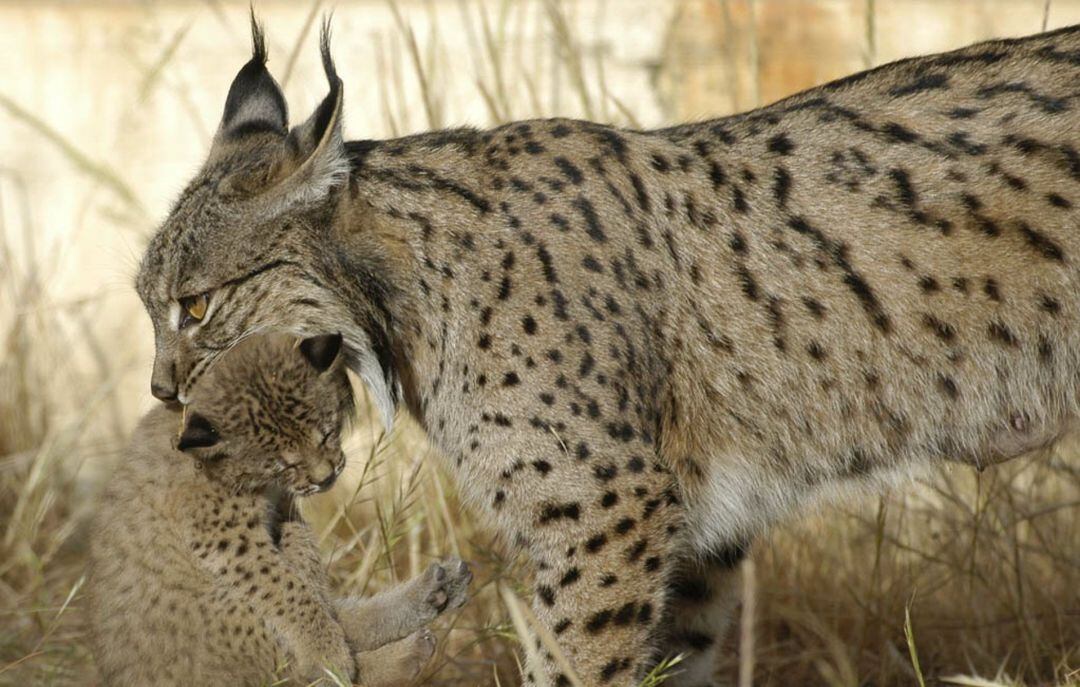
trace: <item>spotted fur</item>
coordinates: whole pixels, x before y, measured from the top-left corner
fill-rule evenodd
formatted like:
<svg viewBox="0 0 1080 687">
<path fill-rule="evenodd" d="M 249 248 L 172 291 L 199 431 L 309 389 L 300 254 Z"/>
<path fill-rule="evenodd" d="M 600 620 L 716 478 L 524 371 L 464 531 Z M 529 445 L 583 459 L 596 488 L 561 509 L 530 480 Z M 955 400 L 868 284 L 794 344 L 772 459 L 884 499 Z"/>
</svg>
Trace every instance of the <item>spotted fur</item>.
<svg viewBox="0 0 1080 687">
<path fill-rule="evenodd" d="M 97 664 L 107 685 L 264 685 L 284 676 L 304 685 L 327 678 L 327 669 L 345 680 L 362 680 L 364 685 L 404 685 L 421 671 L 434 649 L 434 636 L 423 627 L 445 609 L 463 604 L 471 574 L 460 560 L 432 565 L 423 575 L 371 598 L 334 596 L 310 530 L 294 511 L 292 498 L 330 487 L 344 459 L 339 446 L 340 430 L 352 407 L 352 394 L 342 365 L 301 351 L 288 336 L 256 337 L 238 346 L 194 386 L 187 413 L 163 406 L 151 411 L 141 422 L 100 503 L 95 520 L 87 585 L 91 639 Z"/>
<path fill-rule="evenodd" d="M 708 682 L 730 575 L 751 540 L 776 521 L 816 501 L 887 484 L 944 457 L 983 466 L 1050 442 L 1076 413 L 1080 344 L 1077 261 L 1080 257 L 1080 27 L 1030 37 L 983 43 L 952 52 L 904 60 L 822 86 L 746 114 L 659 130 L 637 131 L 564 119 L 516 122 L 490 130 L 454 129 L 390 140 L 339 142 L 343 90 L 322 42 L 332 92 L 303 129 L 319 137 L 285 133 L 283 110 L 270 126 L 225 120 L 206 163 L 147 249 L 137 284 L 157 331 L 156 396 L 182 395 L 217 352 L 257 329 L 284 329 L 303 336 L 341 331 L 353 365 L 367 380 L 388 421 L 401 404 L 424 425 L 472 507 L 535 563 L 535 609 L 586 684 L 631 684 L 658 654 L 684 649 L 697 652 L 682 679 Z M 292 169 L 347 159 L 351 171 L 297 200 Z M 168 316 L 178 297 L 208 292 L 212 313 L 183 330 Z M 542 653 L 526 677 L 545 686 L 569 681 Z M 257 52 L 258 89 L 242 71 L 232 89 L 256 92 L 272 83 Z"/>
</svg>

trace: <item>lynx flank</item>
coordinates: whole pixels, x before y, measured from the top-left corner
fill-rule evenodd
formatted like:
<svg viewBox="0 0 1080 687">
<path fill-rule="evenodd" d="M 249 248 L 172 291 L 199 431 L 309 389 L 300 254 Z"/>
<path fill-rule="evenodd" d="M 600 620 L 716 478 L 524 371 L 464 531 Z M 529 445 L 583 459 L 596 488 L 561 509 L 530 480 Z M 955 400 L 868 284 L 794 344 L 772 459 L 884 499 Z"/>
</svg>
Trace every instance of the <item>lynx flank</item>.
<svg viewBox="0 0 1080 687">
<path fill-rule="evenodd" d="M 352 407 L 352 393 L 337 355 L 341 340 L 328 336 L 307 341 L 298 349 L 291 337 L 255 337 L 239 345 L 194 387 L 181 434 L 181 412 L 160 406 L 141 421 L 127 454 L 110 482 L 96 517 L 88 589 L 92 640 L 97 663 L 107 685 L 262 685 L 284 676 L 306 684 L 328 677 L 325 669 L 368 686 L 407 684 L 419 673 L 434 650 L 434 637 L 424 626 L 446 608 L 462 605 L 471 574 L 459 560 L 435 565 L 413 580 L 373 598 L 333 598 L 311 532 L 293 513 L 292 497 L 329 488 L 345 460 L 339 446 L 340 430 Z"/>
<path fill-rule="evenodd" d="M 208 159 L 148 246 L 136 283 L 157 335 L 152 390 L 158 398 L 187 400 L 210 362 L 252 330 L 279 330 L 302 336 L 342 332 L 350 365 L 367 381 L 388 423 L 402 404 L 423 424 L 472 507 L 534 561 L 536 609 L 585 684 L 631 685 L 656 657 L 693 651 L 675 685 L 711 684 L 715 647 L 730 605 L 729 577 L 754 537 L 799 508 L 861 488 L 878 488 L 940 459 L 983 465 L 1050 443 L 1076 413 L 1080 362 L 1080 27 L 1030 37 L 983 43 L 953 52 L 905 60 L 822 86 L 747 114 L 660 130 L 636 132 L 578 120 L 525 120 L 490 130 L 455 129 L 384 141 L 343 141 L 343 93 L 324 30 L 322 53 L 331 92 L 307 120 L 289 131 L 284 98 L 267 70 L 262 34 L 254 29 L 255 57 L 235 76 Z M 563 685 L 569 679 L 545 657 L 525 669 L 529 683 Z"/>
</svg>

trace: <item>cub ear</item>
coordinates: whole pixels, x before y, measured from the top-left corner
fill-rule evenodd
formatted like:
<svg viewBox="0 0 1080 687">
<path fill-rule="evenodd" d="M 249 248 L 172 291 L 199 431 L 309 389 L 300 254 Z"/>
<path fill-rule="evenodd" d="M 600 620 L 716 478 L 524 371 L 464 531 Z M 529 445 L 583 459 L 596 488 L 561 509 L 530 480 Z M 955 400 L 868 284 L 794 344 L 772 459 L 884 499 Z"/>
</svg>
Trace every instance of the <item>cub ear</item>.
<svg viewBox="0 0 1080 687">
<path fill-rule="evenodd" d="M 218 432 L 205 417 L 197 413 L 193 413 L 188 416 L 186 425 L 176 444 L 176 449 L 185 452 L 195 448 L 203 448 L 216 445 L 220 440 Z"/>
<path fill-rule="evenodd" d="M 223 114 L 214 142 L 214 148 L 228 140 L 234 140 L 250 133 L 261 132 L 270 132 L 287 135 L 287 106 L 281 90 L 265 66 L 267 59 L 264 33 L 252 10 L 251 25 L 253 52 L 252 58 L 241 68 L 232 83 L 227 96 Z"/>
<path fill-rule="evenodd" d="M 300 344 L 300 350 L 305 359 L 320 373 L 324 372 L 330 368 L 338 357 L 342 346 L 342 336 L 338 334 L 316 336 L 303 340 Z"/>
<path fill-rule="evenodd" d="M 330 52 L 330 32 L 329 19 L 325 19 L 322 27 L 320 45 L 323 67 L 329 86 L 329 92 L 307 120 L 290 131 L 285 142 L 295 165 L 286 177 L 280 181 L 274 192 L 277 197 L 277 206 L 282 207 L 300 203 L 318 202 L 348 178 L 350 165 L 342 134 L 343 84 L 337 73 Z"/>
</svg>

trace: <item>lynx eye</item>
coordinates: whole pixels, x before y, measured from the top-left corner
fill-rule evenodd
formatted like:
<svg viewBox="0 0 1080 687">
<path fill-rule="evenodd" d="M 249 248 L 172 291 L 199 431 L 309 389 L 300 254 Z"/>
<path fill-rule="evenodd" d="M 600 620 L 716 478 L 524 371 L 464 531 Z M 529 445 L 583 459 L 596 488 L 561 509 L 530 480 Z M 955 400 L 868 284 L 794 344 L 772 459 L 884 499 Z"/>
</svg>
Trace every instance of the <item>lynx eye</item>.
<svg viewBox="0 0 1080 687">
<path fill-rule="evenodd" d="M 205 317 L 208 307 L 209 297 L 208 293 L 203 293 L 195 296 L 186 297 L 179 299 L 179 303 L 182 309 L 180 327 L 182 328 L 194 322 L 199 322 Z"/>
</svg>

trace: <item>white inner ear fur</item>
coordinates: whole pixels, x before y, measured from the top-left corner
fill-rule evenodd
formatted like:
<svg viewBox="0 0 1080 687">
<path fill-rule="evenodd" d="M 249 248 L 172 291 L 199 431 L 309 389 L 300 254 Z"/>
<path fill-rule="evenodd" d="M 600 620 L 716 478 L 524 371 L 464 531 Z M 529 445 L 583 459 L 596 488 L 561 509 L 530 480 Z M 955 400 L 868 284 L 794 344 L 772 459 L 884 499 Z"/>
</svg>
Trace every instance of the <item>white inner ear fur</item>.
<svg viewBox="0 0 1080 687">
<path fill-rule="evenodd" d="M 340 85 L 333 113 L 321 138 L 316 141 L 314 128 L 318 114 L 318 109 L 302 124 L 296 127 L 289 135 L 299 142 L 301 150 L 308 152 L 307 157 L 293 173 L 253 201 L 258 213 L 267 218 L 273 217 L 285 210 L 295 206 L 316 203 L 322 200 L 334 189 L 347 181 L 351 166 L 345 149 L 342 131 L 342 116 L 343 98 Z"/>
<path fill-rule="evenodd" d="M 294 175 L 296 183 L 283 200 L 288 204 L 306 204 L 320 201 L 334 189 L 347 181 L 350 171 L 350 162 L 345 153 L 344 143 L 339 127 L 335 126 L 332 132 L 312 154 L 312 155 Z M 310 169 L 304 169 L 310 165 Z"/>
</svg>

